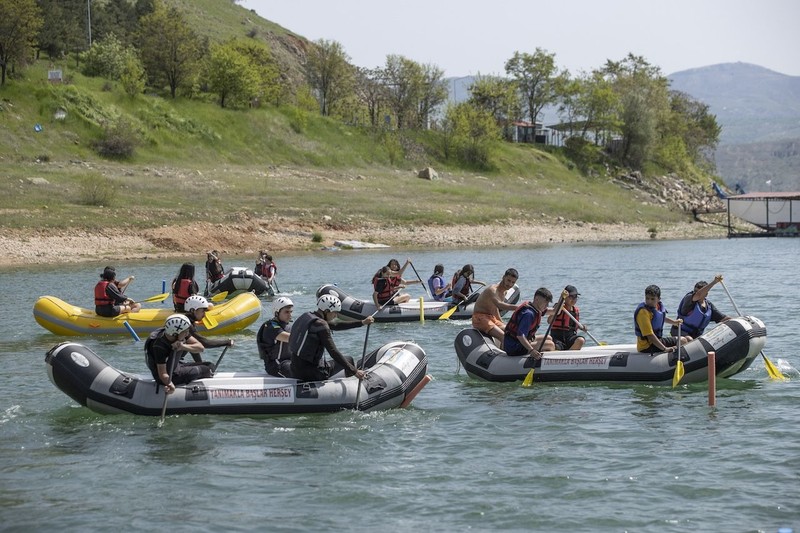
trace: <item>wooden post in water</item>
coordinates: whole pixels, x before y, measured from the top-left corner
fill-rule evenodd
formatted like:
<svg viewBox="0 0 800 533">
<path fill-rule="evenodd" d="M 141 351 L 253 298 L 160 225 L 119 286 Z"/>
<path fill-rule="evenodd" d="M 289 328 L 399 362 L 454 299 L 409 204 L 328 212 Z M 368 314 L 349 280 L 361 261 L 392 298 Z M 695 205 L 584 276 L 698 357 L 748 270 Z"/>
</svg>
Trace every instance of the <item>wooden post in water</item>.
<svg viewBox="0 0 800 533">
<path fill-rule="evenodd" d="M 708 351 L 708 381 L 709 385 L 708 392 L 708 404 L 710 407 L 714 407 L 716 403 L 715 397 L 716 393 L 716 370 L 715 351 Z"/>
</svg>

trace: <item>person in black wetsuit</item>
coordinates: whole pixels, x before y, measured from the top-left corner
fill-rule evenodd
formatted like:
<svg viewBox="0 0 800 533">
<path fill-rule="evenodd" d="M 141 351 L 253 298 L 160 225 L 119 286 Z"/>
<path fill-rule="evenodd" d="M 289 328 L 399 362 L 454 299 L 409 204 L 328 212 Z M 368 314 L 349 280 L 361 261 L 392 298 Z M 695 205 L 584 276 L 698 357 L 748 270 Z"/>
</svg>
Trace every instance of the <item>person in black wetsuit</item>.
<svg viewBox="0 0 800 533">
<path fill-rule="evenodd" d="M 166 319 L 164 327 L 155 330 L 145 342 L 145 349 L 147 365 L 157 383 L 163 385 L 167 393 L 171 394 L 175 389 L 175 385 L 185 384 L 197 379 L 213 377 L 213 372 L 208 364 L 185 363 L 179 361 L 186 351 L 202 351 L 202 345 L 190 335 L 191 331 L 191 321 L 183 314 L 173 314 Z"/>
<path fill-rule="evenodd" d="M 263 323 L 258 332 L 256 340 L 260 358 L 264 361 L 264 366 L 267 373 L 276 377 L 292 377 L 291 370 L 291 354 L 289 348 L 290 330 L 289 323 L 292 319 L 293 303 L 289 297 L 280 297 L 273 301 L 273 317 Z"/>
<path fill-rule="evenodd" d="M 192 295 L 186 299 L 184 306 L 185 310 L 184 315 L 192 322 L 190 336 L 196 339 L 202 345 L 203 350 L 197 352 L 189 351 L 195 362 L 202 363 L 202 351 L 208 348 L 215 348 L 229 346 L 234 346 L 234 339 L 209 339 L 201 335 L 197 332 L 196 323 L 203 321 L 206 311 L 214 306 L 205 297 L 198 295 Z"/>
<path fill-rule="evenodd" d="M 291 368 L 293 377 L 302 382 L 324 380 L 344 369 L 347 376 L 356 376 L 361 380 L 366 375 L 364 371 L 357 369 L 352 358 L 343 355 L 337 348 L 333 341 L 331 330 L 341 330 L 354 328 L 373 323 L 375 319 L 370 315 L 360 322 L 346 323 L 332 323 L 341 309 L 341 302 L 338 297 L 326 293 L 318 299 L 316 311 L 304 313 L 293 324 L 289 341 L 289 346 L 291 353 Z M 323 355 L 326 349 L 336 363 L 332 366 Z"/>
</svg>

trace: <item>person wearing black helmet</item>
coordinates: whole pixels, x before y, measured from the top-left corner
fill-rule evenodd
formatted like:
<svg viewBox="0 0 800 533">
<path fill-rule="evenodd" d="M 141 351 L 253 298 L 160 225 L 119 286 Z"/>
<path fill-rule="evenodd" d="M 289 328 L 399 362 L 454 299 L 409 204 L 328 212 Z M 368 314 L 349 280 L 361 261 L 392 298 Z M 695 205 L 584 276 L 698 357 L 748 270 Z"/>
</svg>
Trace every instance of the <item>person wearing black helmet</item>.
<svg viewBox="0 0 800 533">
<path fill-rule="evenodd" d="M 344 368 L 346 376 L 356 375 L 361 380 L 366 375 L 364 371 L 356 368 L 353 358 L 345 356 L 338 350 L 332 338 L 331 331 L 349 329 L 373 323 L 375 319 L 370 315 L 360 322 L 344 323 L 333 323 L 341 309 L 341 302 L 338 297 L 331 294 L 324 294 L 318 299 L 316 311 L 303 313 L 295 322 L 292 328 L 289 340 L 289 347 L 291 354 L 291 368 L 293 377 L 302 382 L 311 381 L 324 381 Z M 323 355 L 326 349 L 336 363 L 332 366 Z"/>
</svg>

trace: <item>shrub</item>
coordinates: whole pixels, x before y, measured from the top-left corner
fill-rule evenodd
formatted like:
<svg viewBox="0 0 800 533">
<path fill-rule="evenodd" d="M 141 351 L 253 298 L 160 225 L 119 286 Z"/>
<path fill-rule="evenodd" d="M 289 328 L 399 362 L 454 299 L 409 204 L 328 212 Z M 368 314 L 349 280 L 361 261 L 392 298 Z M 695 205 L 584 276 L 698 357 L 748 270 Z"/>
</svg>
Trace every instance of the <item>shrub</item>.
<svg viewBox="0 0 800 533">
<path fill-rule="evenodd" d="M 112 159 L 128 159 L 133 155 L 137 142 L 136 134 L 132 126 L 126 120 L 120 120 L 112 126 L 105 128 L 101 138 L 93 143 L 93 148 L 100 156 Z"/>
<path fill-rule="evenodd" d="M 114 181 L 100 174 L 94 173 L 85 176 L 80 182 L 79 197 L 79 203 L 83 205 L 92 206 L 108 206 L 112 204 L 117 194 L 117 187 Z"/>
<path fill-rule="evenodd" d="M 579 137 L 569 137 L 565 143 L 565 153 L 570 160 L 584 173 L 593 165 L 602 162 L 602 152 L 601 148 L 586 140 Z"/>
<path fill-rule="evenodd" d="M 323 235 L 319 232 L 313 232 L 312 235 L 312 242 L 317 243 L 321 243 L 323 240 Z"/>
</svg>

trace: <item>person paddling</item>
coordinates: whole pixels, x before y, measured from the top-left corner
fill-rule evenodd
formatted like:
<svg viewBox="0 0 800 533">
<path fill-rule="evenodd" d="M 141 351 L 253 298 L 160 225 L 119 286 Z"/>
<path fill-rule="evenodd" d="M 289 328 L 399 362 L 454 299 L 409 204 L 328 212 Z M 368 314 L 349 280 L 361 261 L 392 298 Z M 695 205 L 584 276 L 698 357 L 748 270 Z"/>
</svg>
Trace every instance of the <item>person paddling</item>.
<svg viewBox="0 0 800 533">
<path fill-rule="evenodd" d="M 112 266 L 106 266 L 102 274 L 100 275 L 101 279 L 95 286 L 94 291 L 95 311 L 97 315 L 105 317 L 114 317 L 124 313 L 137 312 L 141 309 L 141 304 L 135 302 L 123 294 L 128 285 L 136 278 L 134 276 L 130 276 L 120 281 L 116 281 L 116 269 Z"/>
</svg>

